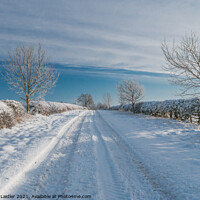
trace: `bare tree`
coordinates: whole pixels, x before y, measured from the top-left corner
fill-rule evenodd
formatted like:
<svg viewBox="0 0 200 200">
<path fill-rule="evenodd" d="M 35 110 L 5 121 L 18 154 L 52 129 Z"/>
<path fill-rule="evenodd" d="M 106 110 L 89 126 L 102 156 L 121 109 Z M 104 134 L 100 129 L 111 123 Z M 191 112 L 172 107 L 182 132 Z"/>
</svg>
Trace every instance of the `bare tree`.
<svg viewBox="0 0 200 200">
<path fill-rule="evenodd" d="M 107 109 L 108 108 L 106 104 L 99 102 L 98 102 L 96 106 L 97 109 Z"/>
<path fill-rule="evenodd" d="M 132 112 L 134 112 L 134 107 L 135 103 L 142 99 L 143 97 L 144 91 L 144 87 L 140 85 L 134 80 L 130 80 L 132 79 L 128 80 L 125 80 L 119 83 L 117 86 L 119 98 L 120 103 L 122 104 L 127 103 L 131 103 L 132 107 Z"/>
<path fill-rule="evenodd" d="M 170 45 L 166 43 L 166 41 L 163 42 L 161 47 L 167 64 L 164 68 L 166 70 L 170 72 L 171 77 L 170 81 L 174 84 L 180 86 L 180 95 L 195 95 L 199 94 L 200 82 L 200 42 L 198 37 L 193 33 L 189 35 L 184 36 L 179 44 L 172 43 L 174 44 L 170 48 Z"/>
<path fill-rule="evenodd" d="M 83 93 L 77 98 L 76 102 L 82 106 L 84 107 L 91 108 L 92 108 L 92 107 L 94 104 L 93 98 L 92 98 L 91 94 L 83 94 Z"/>
<path fill-rule="evenodd" d="M 112 100 L 111 97 L 110 93 L 107 93 L 103 95 L 103 104 L 105 104 L 106 105 L 108 109 L 110 109 L 110 105 Z"/>
<path fill-rule="evenodd" d="M 60 74 L 57 73 L 48 65 L 47 60 L 46 52 L 42 48 L 40 44 L 36 50 L 33 45 L 25 46 L 20 46 L 15 49 L 12 53 L 9 53 L 9 57 L 8 64 L 4 66 L 5 70 L 5 76 L 11 89 L 13 89 L 19 94 L 20 98 L 26 102 L 27 113 L 30 111 L 30 101 L 38 99 L 44 96 L 51 87 L 55 85 Z"/>
</svg>

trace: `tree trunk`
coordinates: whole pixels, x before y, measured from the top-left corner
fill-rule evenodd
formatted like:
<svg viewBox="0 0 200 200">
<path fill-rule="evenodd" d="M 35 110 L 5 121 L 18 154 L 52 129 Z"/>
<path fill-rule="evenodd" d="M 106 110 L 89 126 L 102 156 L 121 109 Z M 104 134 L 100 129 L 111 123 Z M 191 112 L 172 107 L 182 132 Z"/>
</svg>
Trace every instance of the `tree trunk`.
<svg viewBox="0 0 200 200">
<path fill-rule="evenodd" d="M 190 113 L 190 123 L 192 123 L 192 115 Z"/>
<path fill-rule="evenodd" d="M 132 111 L 134 114 L 134 104 L 136 103 L 132 102 Z"/>
<path fill-rule="evenodd" d="M 30 100 L 29 96 L 26 96 L 26 103 L 27 113 L 29 113 L 30 109 Z"/>
<path fill-rule="evenodd" d="M 198 124 L 200 124 L 200 112 L 198 112 Z"/>
<path fill-rule="evenodd" d="M 172 119 L 173 115 L 172 111 L 170 111 L 170 119 Z"/>
</svg>

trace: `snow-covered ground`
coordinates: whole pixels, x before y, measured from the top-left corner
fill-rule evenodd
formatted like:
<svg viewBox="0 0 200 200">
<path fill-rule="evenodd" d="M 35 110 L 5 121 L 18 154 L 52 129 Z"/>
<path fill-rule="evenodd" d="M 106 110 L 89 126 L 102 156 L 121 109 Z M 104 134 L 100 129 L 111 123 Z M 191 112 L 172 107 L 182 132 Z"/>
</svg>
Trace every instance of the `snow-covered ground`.
<svg viewBox="0 0 200 200">
<path fill-rule="evenodd" d="M 178 121 L 128 113 L 115 111 L 101 111 L 78 110 L 52 115 L 49 117 L 37 115 L 16 126 L 11 129 L 0 129 L 0 198 L 5 197 L 9 194 L 16 196 L 11 199 L 16 199 L 18 195 L 27 195 L 18 199 L 39 199 L 43 194 L 44 199 L 67 199 L 68 195 L 77 195 L 77 200 L 79 196 L 86 199 L 109 200 L 120 199 L 124 200 L 133 199 L 143 200 L 148 199 L 200 199 L 200 146 L 199 127 L 194 125 L 183 123 Z"/>
</svg>

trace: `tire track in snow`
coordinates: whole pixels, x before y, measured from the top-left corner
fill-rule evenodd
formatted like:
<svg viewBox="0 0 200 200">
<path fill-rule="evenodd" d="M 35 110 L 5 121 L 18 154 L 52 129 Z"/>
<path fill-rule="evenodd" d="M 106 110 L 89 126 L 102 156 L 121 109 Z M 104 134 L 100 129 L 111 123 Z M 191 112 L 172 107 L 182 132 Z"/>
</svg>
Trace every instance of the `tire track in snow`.
<svg viewBox="0 0 200 200">
<path fill-rule="evenodd" d="M 64 135 L 69 129 L 73 127 L 74 124 L 80 117 L 85 115 L 86 111 L 83 111 L 83 112 L 66 123 L 61 129 L 56 136 L 52 139 L 48 145 L 44 147 L 40 153 L 31 160 L 30 160 L 28 164 L 18 172 L 15 176 L 11 177 L 7 183 L 1 188 L 0 189 L 0 194 L 8 194 L 9 192 L 13 192 L 19 186 L 24 184 L 26 189 L 21 191 L 24 193 L 24 191 L 28 192 L 30 190 L 29 185 L 30 185 L 30 188 L 32 184 L 31 184 L 36 178 L 32 177 L 29 177 L 30 179 L 27 178 L 28 174 L 29 175 L 35 170 L 39 169 L 41 165 L 47 161 L 49 156 Z"/>
<path fill-rule="evenodd" d="M 69 182 L 68 180 L 66 191 L 65 189 L 66 194 L 76 194 L 91 195 L 92 199 L 96 199 L 97 192 L 96 173 L 95 157 L 94 152 L 94 143 L 92 138 L 93 132 L 92 126 L 93 124 L 93 115 L 94 111 L 89 111 L 90 113 L 86 118 L 81 129 L 81 133 L 79 137 L 77 142 L 77 146 L 74 153 L 73 160 L 68 178 Z"/>
<path fill-rule="evenodd" d="M 119 166 L 122 175 L 124 176 L 124 181 L 127 182 L 127 187 L 129 187 L 131 191 L 132 190 L 134 196 L 135 187 L 134 184 L 134 179 L 136 175 L 132 173 L 135 172 L 139 172 L 138 175 L 143 182 L 141 187 L 144 187 L 149 184 L 149 186 L 153 189 L 150 191 L 142 191 L 142 192 L 153 193 L 146 196 L 150 195 L 152 199 L 177 199 L 176 197 L 176 193 L 175 193 L 171 190 L 167 188 L 161 183 L 159 179 L 164 179 L 166 178 L 161 176 L 163 175 L 156 176 L 155 174 L 151 174 L 149 170 L 137 155 L 137 153 L 131 148 L 129 146 L 119 134 L 118 132 L 111 127 L 109 123 L 105 121 L 101 114 L 97 111 L 99 122 L 100 125 L 107 134 L 109 133 L 109 136 L 114 142 L 120 150 L 119 154 L 117 156 L 116 153 L 118 151 L 112 151 L 116 159 L 115 159 Z M 141 194 L 137 195 L 136 199 L 144 199 L 148 198 L 149 200 L 149 197 L 145 197 L 139 198 L 137 197 L 144 195 L 140 193 Z M 116 158 L 118 157 L 120 153 L 122 153 L 121 154 L 120 158 Z M 123 164 L 126 163 L 125 165 Z"/>
<path fill-rule="evenodd" d="M 122 199 L 127 200 L 131 199 L 130 192 L 126 189 L 124 184 L 121 178 L 121 176 L 114 163 L 109 150 L 102 136 L 102 133 L 97 125 L 95 117 L 97 115 L 94 115 L 93 119 L 94 125 L 93 123 L 94 128 L 93 139 L 95 143 L 96 162 L 97 168 L 97 178 L 99 197 L 98 199 L 105 200 L 105 199 L 114 200 L 119 200 L 117 199 L 124 200 Z"/>
<path fill-rule="evenodd" d="M 76 120 L 65 133 L 59 142 L 43 163 L 38 167 L 35 171 L 31 172 L 33 177 L 29 182 L 29 180 L 23 185 L 17 189 L 17 193 L 24 193 L 24 190 L 29 196 L 34 195 L 38 195 L 42 194 L 51 195 L 57 194 L 58 195 L 64 195 L 65 191 L 68 186 L 69 176 L 71 169 L 71 165 L 73 161 L 74 154 L 77 144 L 78 139 L 80 135 L 84 121 L 87 117 L 87 115 L 81 115 Z"/>
<path fill-rule="evenodd" d="M 51 191 L 55 194 L 64 195 L 69 181 L 69 176 L 74 157 L 74 154 L 77 147 L 77 143 L 82 130 L 83 125 L 86 118 L 87 118 L 87 115 L 86 115 L 79 117 L 76 122 L 72 125 L 60 142 L 57 147 L 54 151 L 49 157 L 47 161 L 44 166 L 41 167 L 41 172 L 37 180 L 37 184 L 35 185 L 34 189 L 36 193 L 41 193 L 48 194 L 50 190 Z"/>
</svg>

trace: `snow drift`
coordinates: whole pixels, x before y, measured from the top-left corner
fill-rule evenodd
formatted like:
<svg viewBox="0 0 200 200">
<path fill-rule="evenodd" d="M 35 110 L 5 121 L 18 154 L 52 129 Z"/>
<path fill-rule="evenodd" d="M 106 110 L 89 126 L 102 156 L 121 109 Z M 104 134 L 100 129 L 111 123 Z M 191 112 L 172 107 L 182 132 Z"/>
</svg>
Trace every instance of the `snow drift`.
<svg viewBox="0 0 200 200">
<path fill-rule="evenodd" d="M 168 117 L 173 119 L 177 119 L 185 121 L 196 122 L 200 123 L 200 98 L 193 98 L 191 99 L 186 99 L 170 100 L 160 101 L 142 102 L 136 103 L 134 107 L 135 113 L 142 113 L 148 115 L 156 116 L 161 117 Z M 132 107 L 131 104 L 127 104 L 123 105 L 120 105 L 111 107 L 111 110 L 118 110 L 131 111 Z"/>
</svg>

